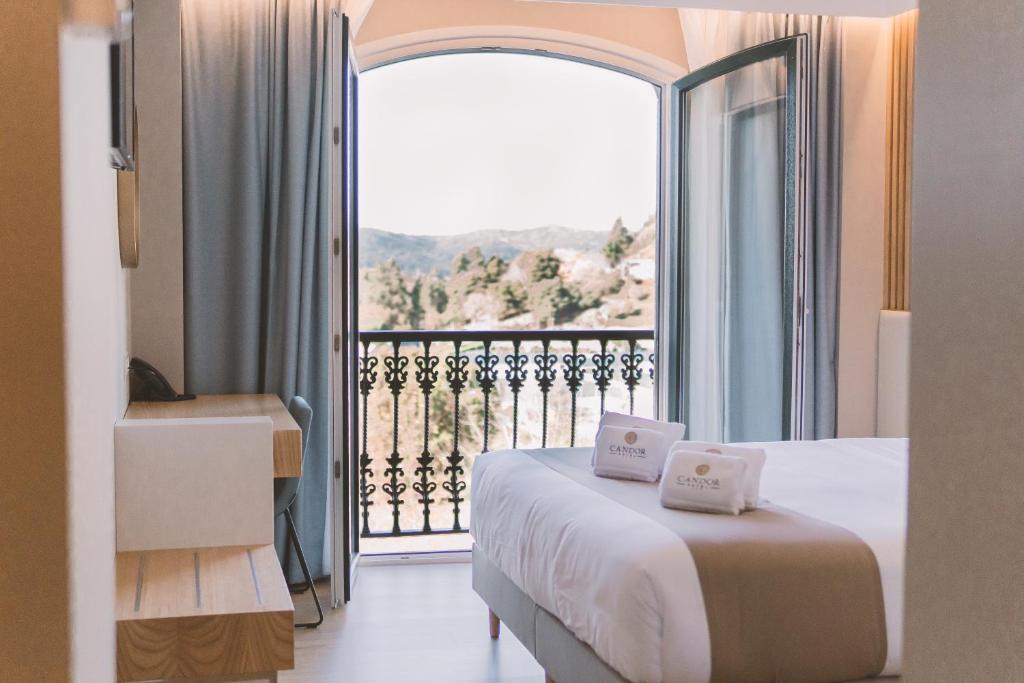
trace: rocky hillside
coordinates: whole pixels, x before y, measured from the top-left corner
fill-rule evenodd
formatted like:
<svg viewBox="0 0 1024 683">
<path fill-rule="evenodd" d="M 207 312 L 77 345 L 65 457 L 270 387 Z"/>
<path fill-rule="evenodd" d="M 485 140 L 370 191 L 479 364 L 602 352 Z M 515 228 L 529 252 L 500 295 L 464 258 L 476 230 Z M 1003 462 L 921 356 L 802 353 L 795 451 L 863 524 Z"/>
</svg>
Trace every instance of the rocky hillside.
<svg viewBox="0 0 1024 683">
<path fill-rule="evenodd" d="M 452 235 L 434 236 L 411 235 L 368 228 L 360 229 L 359 261 L 361 269 L 374 268 L 392 258 L 404 274 L 419 275 L 433 272 L 443 276 L 449 274 L 454 257 L 476 247 L 486 257 L 496 256 L 509 261 L 525 251 L 568 248 L 599 252 L 607 238 L 607 233 L 602 231 L 577 230 L 559 226 L 550 225 L 524 230 L 483 230 Z"/>
<path fill-rule="evenodd" d="M 360 321 L 361 329 L 502 329 L 642 327 L 653 326 L 656 228 L 652 217 L 638 230 L 630 230 L 618 220 L 609 232 L 574 231 L 551 227 L 522 231 L 484 231 L 473 233 L 474 241 L 449 237 L 423 237 L 373 231 L 369 241 L 365 230 L 360 244 L 361 260 L 372 265 L 361 268 Z"/>
</svg>

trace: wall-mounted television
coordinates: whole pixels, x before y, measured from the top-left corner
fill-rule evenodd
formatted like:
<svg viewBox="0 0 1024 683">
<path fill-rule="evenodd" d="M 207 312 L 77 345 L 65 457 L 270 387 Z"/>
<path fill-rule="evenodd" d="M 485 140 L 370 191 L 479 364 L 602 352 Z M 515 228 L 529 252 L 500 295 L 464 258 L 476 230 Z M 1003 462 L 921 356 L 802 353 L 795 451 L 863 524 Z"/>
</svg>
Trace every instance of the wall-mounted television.
<svg viewBox="0 0 1024 683">
<path fill-rule="evenodd" d="M 127 9 L 121 10 L 117 13 L 110 50 L 111 110 L 111 162 L 114 168 L 121 170 L 135 170 L 135 122 L 133 52 L 133 12 L 130 4 Z"/>
</svg>

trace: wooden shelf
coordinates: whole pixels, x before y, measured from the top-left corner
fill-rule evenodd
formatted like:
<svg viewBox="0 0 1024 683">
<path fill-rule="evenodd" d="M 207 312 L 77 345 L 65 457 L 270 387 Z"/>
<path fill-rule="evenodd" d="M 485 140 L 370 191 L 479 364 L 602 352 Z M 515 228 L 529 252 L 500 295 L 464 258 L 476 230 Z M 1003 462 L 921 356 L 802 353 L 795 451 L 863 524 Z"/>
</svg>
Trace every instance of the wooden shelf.
<svg viewBox="0 0 1024 683">
<path fill-rule="evenodd" d="M 273 546 L 260 546 L 126 552 L 117 554 L 117 672 L 119 681 L 228 676 L 274 672 L 294 668 L 293 604 Z"/>
<path fill-rule="evenodd" d="M 274 478 L 301 476 L 302 469 L 302 437 L 300 428 L 277 395 L 271 394 L 253 394 L 249 395 L 199 395 L 194 400 L 169 402 L 132 402 L 128 407 L 125 419 L 165 419 L 269 416 L 273 424 Z"/>
</svg>

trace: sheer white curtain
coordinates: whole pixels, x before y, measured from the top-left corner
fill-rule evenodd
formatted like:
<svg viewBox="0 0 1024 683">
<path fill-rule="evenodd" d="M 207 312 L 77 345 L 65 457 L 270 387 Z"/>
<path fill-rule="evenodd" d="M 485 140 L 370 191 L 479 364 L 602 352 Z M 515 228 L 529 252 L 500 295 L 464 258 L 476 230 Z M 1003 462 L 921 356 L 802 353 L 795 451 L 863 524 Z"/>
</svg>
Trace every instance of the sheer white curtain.
<svg viewBox="0 0 1024 683">
<path fill-rule="evenodd" d="M 721 303 L 723 299 L 722 262 L 723 234 L 719 229 L 691 230 L 686 237 L 686 305 L 689 322 L 688 356 L 696 361 L 689 364 L 684 391 L 688 399 L 686 419 L 691 439 L 722 440 L 724 432 L 722 346 Z M 716 79 L 701 87 L 690 96 L 687 108 L 689 133 L 687 162 L 690 169 L 699 170 L 691 175 L 687 206 L 688 220 L 691 225 L 720 226 L 723 220 L 722 192 L 723 160 L 724 83 L 722 79 Z"/>
</svg>

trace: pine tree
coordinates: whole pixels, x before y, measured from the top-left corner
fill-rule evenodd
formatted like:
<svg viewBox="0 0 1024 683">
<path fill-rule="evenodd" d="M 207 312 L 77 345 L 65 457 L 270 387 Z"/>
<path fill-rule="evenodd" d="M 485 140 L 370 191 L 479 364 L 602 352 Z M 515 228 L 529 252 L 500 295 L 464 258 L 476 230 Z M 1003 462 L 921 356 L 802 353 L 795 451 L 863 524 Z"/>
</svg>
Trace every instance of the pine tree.
<svg viewBox="0 0 1024 683">
<path fill-rule="evenodd" d="M 612 266 L 617 266 L 625 256 L 628 249 L 632 244 L 634 240 L 633 236 L 626 228 L 621 218 L 617 218 L 610 232 L 608 240 L 602 250 L 608 262 Z"/>
<path fill-rule="evenodd" d="M 503 305 L 503 309 L 501 315 L 501 319 L 506 319 L 526 312 L 527 308 L 528 294 L 523 285 L 517 282 L 511 282 L 503 285 L 499 292 Z"/>
<path fill-rule="evenodd" d="M 399 324 L 408 319 L 409 303 L 409 296 L 401 270 L 395 259 L 391 258 L 379 264 L 375 270 L 370 273 L 368 278 L 371 284 L 372 301 L 387 310 L 386 317 L 380 322 L 379 329 L 395 329 Z"/>
<path fill-rule="evenodd" d="M 423 283 L 421 278 L 416 278 L 412 286 L 408 291 L 408 304 L 406 314 L 408 329 L 419 329 L 423 322 L 425 315 L 425 311 L 422 302 L 422 297 Z"/>
<path fill-rule="evenodd" d="M 449 296 L 442 280 L 433 279 L 430 284 L 429 291 L 429 303 L 438 314 L 443 314 L 448 306 Z"/>
<path fill-rule="evenodd" d="M 533 282 L 540 282 L 546 280 L 557 278 L 561 267 L 561 260 L 550 250 L 538 254 L 531 270 L 530 277 Z"/>
</svg>

